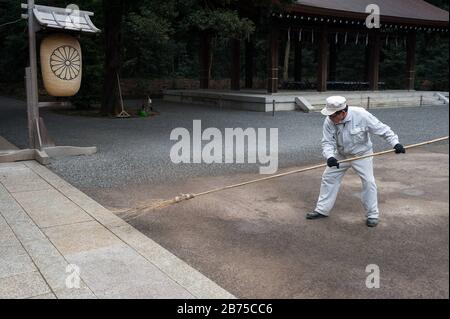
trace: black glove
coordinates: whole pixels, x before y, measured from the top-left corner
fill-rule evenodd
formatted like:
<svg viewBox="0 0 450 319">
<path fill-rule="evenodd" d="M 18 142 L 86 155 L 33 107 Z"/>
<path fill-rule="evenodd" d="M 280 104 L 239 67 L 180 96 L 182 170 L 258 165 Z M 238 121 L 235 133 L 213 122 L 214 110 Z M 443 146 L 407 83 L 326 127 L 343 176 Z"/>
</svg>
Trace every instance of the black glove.
<svg viewBox="0 0 450 319">
<path fill-rule="evenodd" d="M 394 150 L 395 148 L 395 153 L 397 154 L 401 154 L 401 153 L 405 154 L 406 152 L 406 150 L 402 144 L 397 144 L 396 146 L 395 144 Z"/>
<path fill-rule="evenodd" d="M 333 157 L 332 157 L 327 160 L 327 165 L 331 168 L 335 166 L 339 169 L 340 164 L 339 164 L 337 159 Z"/>
</svg>

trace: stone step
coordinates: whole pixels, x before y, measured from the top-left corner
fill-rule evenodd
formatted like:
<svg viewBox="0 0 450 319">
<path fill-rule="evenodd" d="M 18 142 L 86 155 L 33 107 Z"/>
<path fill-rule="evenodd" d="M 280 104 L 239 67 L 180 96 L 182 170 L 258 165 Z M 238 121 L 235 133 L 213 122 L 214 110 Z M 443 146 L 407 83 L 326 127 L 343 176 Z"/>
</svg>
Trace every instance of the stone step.
<svg viewBox="0 0 450 319">
<path fill-rule="evenodd" d="M 376 96 L 372 95 L 358 96 L 350 96 L 348 95 L 346 96 L 347 100 L 365 100 L 369 97 L 374 100 L 398 100 L 396 99 L 405 100 L 420 100 L 421 96 L 424 99 L 439 99 L 434 95 L 430 95 L 426 94 L 428 95 L 417 95 L 407 96 L 403 95 L 399 96 L 400 95 L 384 96 Z M 301 95 L 305 98 L 312 102 L 320 101 L 323 102 L 324 97 L 316 97 Z"/>
<path fill-rule="evenodd" d="M 369 92 L 365 93 L 345 92 L 335 92 L 331 91 L 326 95 L 343 95 L 347 97 L 376 96 L 381 96 L 390 97 L 394 96 L 396 97 L 401 96 L 405 97 L 428 96 L 437 96 L 436 92 L 401 92 L 397 93 L 393 92 Z M 319 98 L 323 97 L 323 94 L 310 94 L 306 93 L 301 95 L 310 98 Z"/>
<path fill-rule="evenodd" d="M 367 105 L 360 105 L 362 107 L 368 109 L 392 108 L 413 107 L 417 107 L 420 105 L 417 103 L 395 103 L 389 102 L 387 103 L 378 103 L 370 104 L 369 108 L 367 108 Z M 423 103 L 423 107 L 438 106 L 442 106 L 443 104 L 442 102 L 430 101 L 432 102 L 427 101 Z M 316 112 L 321 110 L 325 106 L 322 104 L 312 104 L 312 112 Z M 353 105 L 358 106 L 357 103 Z"/>
<path fill-rule="evenodd" d="M 426 100 L 434 100 L 439 101 L 439 98 L 436 96 L 425 95 L 427 96 L 417 96 L 411 97 L 407 96 L 385 97 L 376 96 L 364 97 L 355 97 L 347 96 L 347 101 L 358 101 L 367 102 L 367 101 L 369 97 L 371 102 L 380 102 L 403 101 L 415 101 L 420 102 L 421 99 L 425 101 Z M 309 102 L 314 104 L 317 103 L 323 103 L 325 99 L 321 98 L 310 98 L 303 96 L 304 98 L 308 99 Z"/>
<path fill-rule="evenodd" d="M 355 100 L 349 99 L 348 102 L 349 105 L 362 105 L 364 106 L 368 104 L 371 105 L 376 105 L 393 104 L 391 105 L 400 104 L 416 105 L 425 104 L 442 105 L 445 103 L 442 101 L 440 101 L 436 99 L 423 99 L 422 102 L 419 100 L 414 99 L 414 100 L 403 99 L 387 100 L 370 100 L 369 104 L 367 100 L 360 101 L 362 100 Z M 323 101 L 310 101 L 308 100 L 311 105 L 323 105 L 326 103 Z"/>
</svg>

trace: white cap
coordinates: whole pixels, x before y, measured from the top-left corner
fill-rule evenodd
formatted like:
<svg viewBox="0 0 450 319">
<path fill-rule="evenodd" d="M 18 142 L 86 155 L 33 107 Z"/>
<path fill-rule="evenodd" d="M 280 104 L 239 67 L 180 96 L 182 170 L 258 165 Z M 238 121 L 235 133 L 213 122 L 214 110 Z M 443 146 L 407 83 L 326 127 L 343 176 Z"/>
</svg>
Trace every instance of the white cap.
<svg viewBox="0 0 450 319">
<path fill-rule="evenodd" d="M 327 102 L 326 106 L 321 112 L 324 116 L 329 116 L 339 111 L 344 110 L 347 106 L 347 101 L 345 97 L 339 96 L 332 96 L 328 98 L 327 98 L 326 102 Z"/>
</svg>

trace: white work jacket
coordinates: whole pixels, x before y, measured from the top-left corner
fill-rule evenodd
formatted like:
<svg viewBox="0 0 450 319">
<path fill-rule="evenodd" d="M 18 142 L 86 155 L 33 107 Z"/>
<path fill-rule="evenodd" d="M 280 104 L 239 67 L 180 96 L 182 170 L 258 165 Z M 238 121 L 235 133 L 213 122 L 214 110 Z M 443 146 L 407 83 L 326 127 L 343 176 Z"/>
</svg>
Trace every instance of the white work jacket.
<svg viewBox="0 0 450 319">
<path fill-rule="evenodd" d="M 383 138 L 393 147 L 399 143 L 399 138 L 390 128 L 364 109 L 359 107 L 349 107 L 348 113 L 345 119 L 339 124 L 335 125 L 328 116 L 324 122 L 323 131 L 323 137 L 322 141 L 323 155 L 326 159 L 340 155 L 344 157 L 351 156 L 358 156 L 373 153 L 373 145 L 371 141 L 369 133 L 377 135 Z"/>
</svg>

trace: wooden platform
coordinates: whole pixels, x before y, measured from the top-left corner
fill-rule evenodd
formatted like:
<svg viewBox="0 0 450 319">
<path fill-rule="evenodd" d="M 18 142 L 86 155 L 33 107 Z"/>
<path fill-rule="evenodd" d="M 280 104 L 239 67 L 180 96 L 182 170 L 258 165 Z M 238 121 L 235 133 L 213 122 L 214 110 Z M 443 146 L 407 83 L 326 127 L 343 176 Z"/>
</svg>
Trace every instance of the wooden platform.
<svg viewBox="0 0 450 319">
<path fill-rule="evenodd" d="M 272 112 L 275 107 L 275 111 L 291 111 L 295 110 L 314 111 L 318 111 L 323 108 L 324 104 L 326 98 L 332 95 L 341 95 L 347 97 L 349 104 L 353 106 L 361 106 L 366 108 L 393 107 L 404 107 L 442 105 L 446 102 L 439 98 L 439 92 L 425 91 L 396 91 L 392 90 L 386 91 L 330 91 L 326 92 L 306 91 L 284 91 L 274 94 L 268 94 L 262 90 L 221 91 L 219 90 L 168 90 L 164 92 L 164 100 L 173 102 L 208 105 L 210 106 L 262 112 Z M 301 107 L 295 100 L 300 97 L 309 105 L 309 110 Z"/>
</svg>

